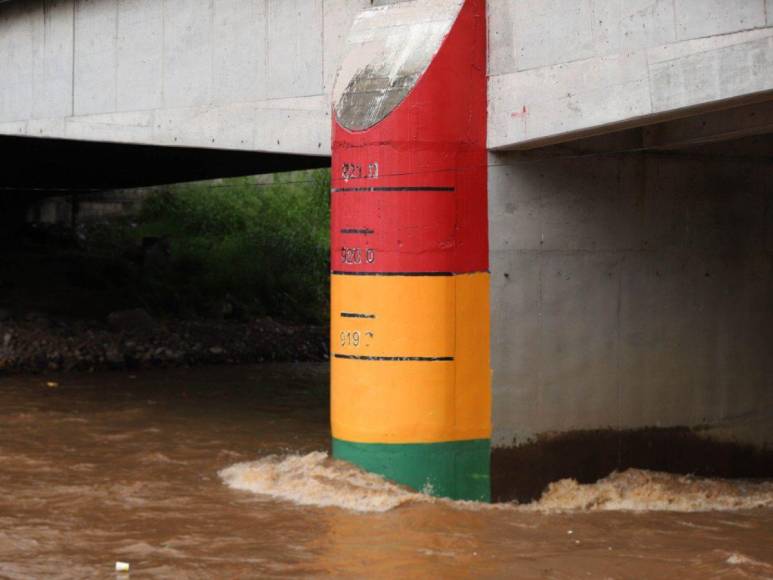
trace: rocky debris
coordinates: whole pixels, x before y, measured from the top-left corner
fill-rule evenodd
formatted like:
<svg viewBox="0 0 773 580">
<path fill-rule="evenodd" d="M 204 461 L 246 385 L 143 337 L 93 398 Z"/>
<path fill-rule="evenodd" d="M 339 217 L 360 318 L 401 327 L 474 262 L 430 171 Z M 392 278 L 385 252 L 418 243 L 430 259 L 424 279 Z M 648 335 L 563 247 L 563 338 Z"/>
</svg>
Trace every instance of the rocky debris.
<svg viewBox="0 0 773 580">
<path fill-rule="evenodd" d="M 253 363 L 267 361 L 321 361 L 329 358 L 327 330 L 321 327 L 283 323 L 267 318 L 245 322 L 198 320 L 156 322 L 144 311 L 130 311 L 131 315 L 124 313 L 113 313 L 108 324 L 83 321 L 46 320 L 48 324 L 41 324 L 41 318 L 6 320 L 0 329 L 0 372 L 91 371 L 106 369 L 126 369 L 223 364 Z"/>
<path fill-rule="evenodd" d="M 143 309 L 132 309 L 134 310 L 117 311 L 108 315 L 108 325 L 115 331 L 121 332 L 122 331 L 140 331 L 149 332 L 155 330 L 157 326 L 155 320 Z"/>
</svg>

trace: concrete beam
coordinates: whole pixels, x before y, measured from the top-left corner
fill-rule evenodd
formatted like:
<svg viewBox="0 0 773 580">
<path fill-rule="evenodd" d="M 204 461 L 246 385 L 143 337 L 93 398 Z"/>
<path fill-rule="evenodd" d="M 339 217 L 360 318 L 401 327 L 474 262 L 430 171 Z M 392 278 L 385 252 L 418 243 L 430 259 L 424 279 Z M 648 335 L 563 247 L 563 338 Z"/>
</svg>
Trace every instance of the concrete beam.
<svg viewBox="0 0 773 580">
<path fill-rule="evenodd" d="M 0 134 L 321 155 L 329 155 L 331 96 L 347 33 L 358 13 L 374 6 L 402 3 L 398 0 L 266 0 L 41 0 L 0 3 Z M 490 0 L 489 5 L 489 147 L 493 149 L 526 149 L 736 106 L 773 90 L 773 0 Z M 403 10 L 410 13 L 412 2 L 406 2 Z"/>
<path fill-rule="evenodd" d="M 330 154 L 330 93 L 342 53 L 345 36 L 356 14 L 370 5 L 370 0 L 169 0 L 40 0 L 0 4 L 0 134 L 121 143 L 195 147 L 325 156 Z"/>
<path fill-rule="evenodd" d="M 243 151 L 229 151 L 207 148 L 119 144 L 115 143 L 41 138 L 0 136 L 0 158 L 4 164 L 0 183 L 0 201 L 14 191 L 21 195 L 48 196 L 71 192 L 138 187 L 231 176 L 252 175 L 310 168 L 329 167 L 329 159 L 325 157 Z"/>
<path fill-rule="evenodd" d="M 643 147 L 647 149 L 672 149 L 705 144 L 769 133 L 773 133 L 773 99 L 766 102 L 687 118 L 644 128 L 643 133 Z"/>
<path fill-rule="evenodd" d="M 737 106 L 739 101 L 773 90 L 773 28 L 767 23 L 763 2 L 699 2 L 692 0 L 634 1 L 627 3 L 593 0 L 573 3 L 569 11 L 563 1 L 531 0 L 522 2 L 490 2 L 490 82 L 489 147 L 496 150 L 533 148 L 635 126 L 643 126 L 710 110 Z M 711 15 L 722 8 L 724 17 L 718 19 Z"/>
</svg>

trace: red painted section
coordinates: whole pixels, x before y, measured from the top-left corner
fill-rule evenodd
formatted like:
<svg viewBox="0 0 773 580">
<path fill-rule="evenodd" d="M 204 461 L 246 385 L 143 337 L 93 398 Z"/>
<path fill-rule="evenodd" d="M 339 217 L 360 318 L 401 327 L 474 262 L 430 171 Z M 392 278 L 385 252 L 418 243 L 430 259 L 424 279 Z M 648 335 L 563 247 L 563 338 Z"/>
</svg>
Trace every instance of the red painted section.
<svg viewBox="0 0 773 580">
<path fill-rule="evenodd" d="M 432 63 L 409 95 L 386 119 L 366 131 L 350 132 L 333 121 L 332 268 L 333 272 L 439 272 L 468 273 L 488 270 L 487 164 L 486 145 L 487 101 L 485 0 L 467 0 L 457 20 Z"/>
</svg>

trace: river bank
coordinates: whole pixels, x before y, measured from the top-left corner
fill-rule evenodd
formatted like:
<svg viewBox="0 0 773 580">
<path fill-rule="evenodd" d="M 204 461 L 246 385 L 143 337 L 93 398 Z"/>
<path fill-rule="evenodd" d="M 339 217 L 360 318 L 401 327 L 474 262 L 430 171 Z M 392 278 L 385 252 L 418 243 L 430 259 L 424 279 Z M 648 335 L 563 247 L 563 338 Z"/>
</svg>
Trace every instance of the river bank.
<svg viewBox="0 0 773 580">
<path fill-rule="evenodd" d="M 35 373 L 57 371 L 125 370 L 265 362 L 326 361 L 328 356 L 327 314 L 329 309 L 328 174 L 316 172 L 170 186 L 132 193 L 139 201 L 111 216 L 79 211 L 71 199 L 59 199 L 71 213 L 29 210 L 27 220 L 12 231 L 0 230 L 4 249 L 0 254 L 0 373 Z M 106 193 L 103 202 L 116 200 Z"/>
<path fill-rule="evenodd" d="M 209 320 L 155 320 L 141 309 L 112 313 L 105 321 L 56 319 L 32 312 L 19 319 L 0 312 L 0 373 L 26 373 L 113 370 L 130 370 L 146 368 L 164 368 L 224 364 L 240 364 L 270 361 L 323 361 L 328 359 L 328 336 L 325 327 L 275 321 L 269 317 L 245 321 Z"/>
</svg>

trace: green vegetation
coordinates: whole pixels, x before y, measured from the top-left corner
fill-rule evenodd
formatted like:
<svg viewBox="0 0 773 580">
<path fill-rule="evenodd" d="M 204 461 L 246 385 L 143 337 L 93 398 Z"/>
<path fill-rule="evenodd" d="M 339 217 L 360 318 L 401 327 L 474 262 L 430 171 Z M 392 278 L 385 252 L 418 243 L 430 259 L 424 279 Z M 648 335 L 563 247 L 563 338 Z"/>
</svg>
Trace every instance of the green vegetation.
<svg viewBox="0 0 773 580">
<path fill-rule="evenodd" d="M 329 208 L 330 174 L 326 169 L 270 175 L 264 182 L 256 182 L 254 177 L 172 186 L 151 194 L 145 201 L 135 226 L 126 232 L 132 239 L 158 239 L 161 246 L 160 258 L 147 250 L 142 257 L 142 271 L 137 290 L 143 302 L 153 310 L 180 315 L 222 315 L 223 308 L 236 310 L 245 315 L 266 315 L 319 323 L 327 318 L 329 299 Z"/>
</svg>

